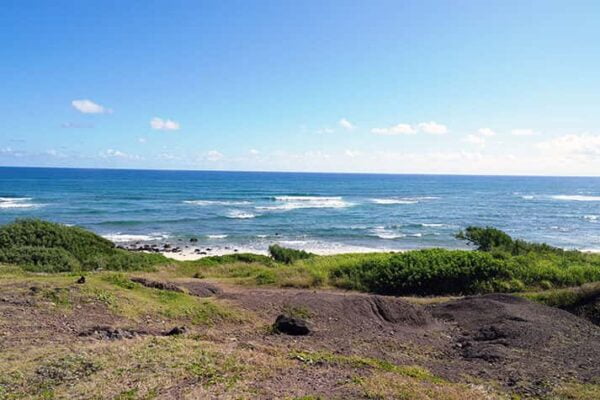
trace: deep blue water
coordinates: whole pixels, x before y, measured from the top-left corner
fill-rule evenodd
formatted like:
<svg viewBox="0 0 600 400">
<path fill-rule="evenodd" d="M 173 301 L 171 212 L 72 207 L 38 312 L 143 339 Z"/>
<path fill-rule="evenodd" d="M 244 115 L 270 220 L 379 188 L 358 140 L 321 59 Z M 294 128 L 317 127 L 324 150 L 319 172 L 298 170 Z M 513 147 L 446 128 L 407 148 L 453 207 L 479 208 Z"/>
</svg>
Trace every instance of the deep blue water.
<svg viewBox="0 0 600 400">
<path fill-rule="evenodd" d="M 117 241 L 134 240 L 153 240 L 198 237 L 200 246 L 222 247 L 227 246 L 263 250 L 271 243 L 278 242 L 293 247 L 324 251 L 339 251 L 369 248 L 402 249 L 439 246 L 454 248 L 464 246 L 452 236 L 458 229 L 470 225 L 492 225 L 517 237 L 568 248 L 600 250 L 600 178 L 400 175 L 226 172 L 63 169 L 1 167 L 0 172 L 0 224 L 22 217 L 35 217 L 84 227 Z"/>
</svg>

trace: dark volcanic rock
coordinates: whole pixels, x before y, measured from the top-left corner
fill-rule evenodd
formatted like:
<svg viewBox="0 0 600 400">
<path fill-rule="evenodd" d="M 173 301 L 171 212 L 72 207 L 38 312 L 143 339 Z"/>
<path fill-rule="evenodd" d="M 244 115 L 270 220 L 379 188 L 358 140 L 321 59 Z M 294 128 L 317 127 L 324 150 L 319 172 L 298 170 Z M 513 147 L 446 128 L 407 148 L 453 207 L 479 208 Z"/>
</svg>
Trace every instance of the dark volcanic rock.
<svg viewBox="0 0 600 400">
<path fill-rule="evenodd" d="M 175 327 L 163 335 L 168 336 L 180 335 L 186 333 L 187 329 L 184 327 Z"/>
<path fill-rule="evenodd" d="M 277 317 L 275 322 L 273 326 L 276 331 L 282 333 L 290 335 L 307 335 L 311 332 L 305 320 L 302 319 L 281 314 Z"/>
<path fill-rule="evenodd" d="M 181 288 L 172 283 L 166 282 L 155 281 L 144 278 L 136 277 L 132 277 L 131 281 L 135 282 L 147 287 L 163 290 L 173 291 L 178 292 L 184 292 Z"/>
<path fill-rule="evenodd" d="M 187 283 L 182 283 L 182 286 L 186 288 L 190 294 L 199 297 L 209 297 L 221 294 L 222 290 L 215 285 L 207 282 L 189 282 Z"/>
</svg>

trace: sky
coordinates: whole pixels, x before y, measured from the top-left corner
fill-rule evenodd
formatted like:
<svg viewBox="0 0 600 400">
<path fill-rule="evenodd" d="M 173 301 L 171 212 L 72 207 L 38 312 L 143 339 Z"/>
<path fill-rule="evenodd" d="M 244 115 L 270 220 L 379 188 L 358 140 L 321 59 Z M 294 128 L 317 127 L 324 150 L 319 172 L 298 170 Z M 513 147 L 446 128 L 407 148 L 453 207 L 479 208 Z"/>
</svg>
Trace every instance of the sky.
<svg viewBox="0 0 600 400">
<path fill-rule="evenodd" d="M 473 174 L 600 175 L 600 1 L 455 0 L 331 1 L 324 0 L 218 1 L 3 0 L 0 14 L 0 165 L 111 168 Z"/>
</svg>

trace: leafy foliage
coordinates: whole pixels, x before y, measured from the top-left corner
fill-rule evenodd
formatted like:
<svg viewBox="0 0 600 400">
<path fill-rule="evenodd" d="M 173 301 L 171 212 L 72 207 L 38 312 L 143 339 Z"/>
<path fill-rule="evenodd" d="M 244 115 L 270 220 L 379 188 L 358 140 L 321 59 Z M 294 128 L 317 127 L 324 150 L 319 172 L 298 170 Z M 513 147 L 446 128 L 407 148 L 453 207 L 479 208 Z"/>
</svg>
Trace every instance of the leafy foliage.
<svg viewBox="0 0 600 400">
<path fill-rule="evenodd" d="M 509 235 L 498 229 L 491 227 L 483 227 L 469 226 L 463 231 L 461 231 L 456 234 L 456 238 L 466 241 L 477 246 L 477 250 L 484 251 L 490 251 L 495 248 L 505 248 L 511 246 L 513 241 Z"/>
<path fill-rule="evenodd" d="M 286 248 L 275 244 L 270 246 L 269 247 L 269 253 L 274 260 L 287 264 L 290 264 L 298 260 L 306 259 L 310 258 L 314 256 L 314 254 L 301 250 Z"/>
<path fill-rule="evenodd" d="M 402 295 L 415 294 L 423 295 L 444 294 L 468 294 L 497 289 L 493 282 L 497 280 L 507 280 L 511 278 L 511 272 L 505 263 L 485 253 L 460 250 L 428 249 L 396 254 L 388 259 L 381 259 L 369 260 L 357 265 L 338 268 L 331 271 L 331 276 L 335 285 L 349 288 L 384 294 Z"/>
<path fill-rule="evenodd" d="M 118 270 L 132 270 L 147 269 L 152 266 L 167 261 L 164 257 L 156 254 L 134 253 L 115 248 L 113 243 L 87 230 L 34 219 L 22 219 L 10 224 L 0 227 L 0 262 L 18 265 L 28 270 L 36 272 L 64 272 L 101 269 Z"/>
</svg>

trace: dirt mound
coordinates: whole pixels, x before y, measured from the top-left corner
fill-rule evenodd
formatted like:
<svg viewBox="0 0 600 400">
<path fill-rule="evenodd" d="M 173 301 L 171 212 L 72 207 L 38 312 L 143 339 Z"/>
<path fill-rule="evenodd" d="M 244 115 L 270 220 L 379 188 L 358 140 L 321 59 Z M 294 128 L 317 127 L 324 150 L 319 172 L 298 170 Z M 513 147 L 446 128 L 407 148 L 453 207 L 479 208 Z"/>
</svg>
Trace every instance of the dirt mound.
<svg viewBox="0 0 600 400">
<path fill-rule="evenodd" d="M 144 278 L 134 277 L 130 279 L 133 282 L 138 283 L 146 287 L 178 292 L 184 292 L 181 288 L 174 284 L 167 282 L 156 281 Z"/>
<path fill-rule="evenodd" d="M 514 296 L 501 294 L 469 297 L 428 307 L 433 316 L 442 320 L 455 328 L 449 331 L 453 341 L 452 345 L 457 356 L 468 362 L 462 367 L 483 377 L 491 377 L 505 382 L 506 386 L 516 387 L 522 393 L 535 396 L 543 394 L 546 389 L 543 382 L 562 379 L 566 376 L 577 377 L 584 380 L 593 379 L 600 372 L 596 363 L 600 358 L 600 330 L 592 324 L 565 311 L 549 307 Z"/>
<path fill-rule="evenodd" d="M 501 358 L 506 349 L 536 349 L 548 342 L 553 337 L 561 332 L 568 333 L 576 326 L 585 325 L 585 322 L 563 311 L 537 304 L 516 296 L 497 294 L 469 297 L 432 307 L 432 316 L 448 321 L 455 321 L 462 332 L 462 336 L 459 340 L 459 347 L 463 347 L 466 358 L 482 358 L 486 360 L 494 360 Z M 560 326 L 556 325 L 560 320 Z"/>
</svg>

